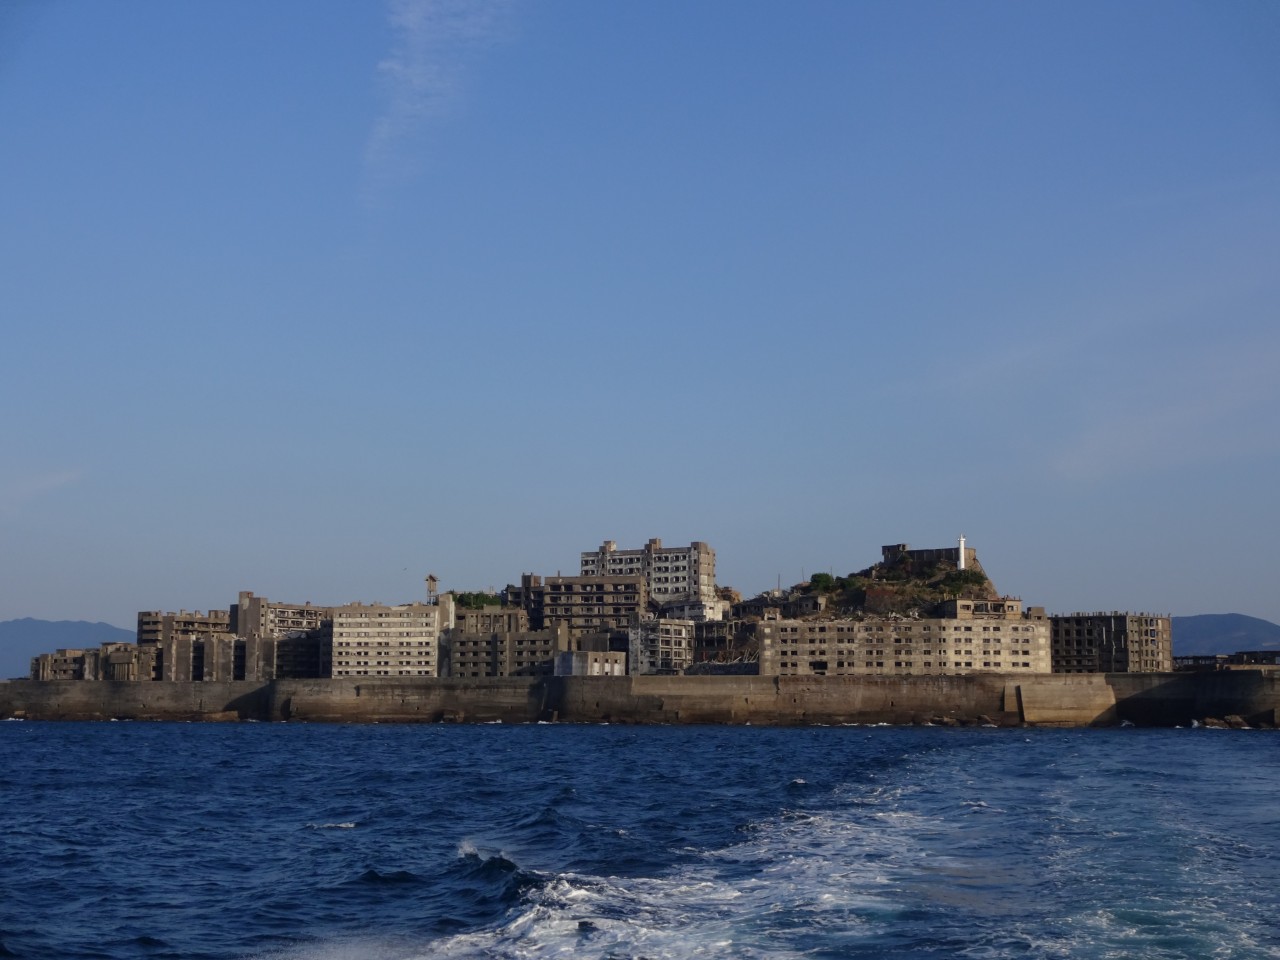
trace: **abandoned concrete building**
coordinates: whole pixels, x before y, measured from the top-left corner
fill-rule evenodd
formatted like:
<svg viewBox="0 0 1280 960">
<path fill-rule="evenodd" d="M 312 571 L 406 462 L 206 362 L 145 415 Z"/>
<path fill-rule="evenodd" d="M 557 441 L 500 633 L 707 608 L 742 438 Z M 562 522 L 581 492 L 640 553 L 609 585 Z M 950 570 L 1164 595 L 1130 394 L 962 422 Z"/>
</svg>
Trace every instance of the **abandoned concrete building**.
<svg viewBox="0 0 1280 960">
<path fill-rule="evenodd" d="M 244 590 L 228 610 L 138 613 L 136 644 L 106 643 L 95 649 L 64 649 L 32 658 L 31 677 L 38 680 L 203 681 L 362 677 L 434 677 L 489 678 L 549 675 L 677 674 L 698 663 L 773 676 L 938 676 L 989 672 L 1023 674 L 1172 671 L 1171 618 L 1147 613 L 1079 613 L 1047 617 L 1044 610 L 998 594 L 963 536 L 956 547 L 915 549 L 901 543 L 882 546 L 882 564 L 845 579 L 837 592 L 829 575 L 819 589 L 809 583 L 732 604 L 715 584 L 715 552 L 702 541 L 674 549 L 653 538 L 639 550 L 618 550 L 614 540 L 581 555 L 581 576 L 523 576 L 519 587 L 507 587 L 504 604 L 460 609 L 452 593 L 437 596 L 435 576 L 427 577 L 428 602 L 391 605 L 354 603 L 335 607 L 274 602 Z M 978 576 L 955 577 L 968 569 Z"/>
<path fill-rule="evenodd" d="M 687 547 L 664 547 L 661 539 L 649 539 L 644 548 L 618 551 L 616 541 L 605 541 L 597 551 L 581 553 L 580 574 L 585 577 L 600 576 L 639 576 L 644 578 L 649 599 L 658 606 L 678 601 L 707 603 L 710 610 L 716 609 L 715 552 L 705 543 L 695 541 Z"/>
<path fill-rule="evenodd" d="M 509 629 L 473 629 L 476 618 L 472 618 L 470 626 L 461 624 L 449 634 L 445 642 L 448 650 L 448 676 L 463 678 L 490 678 L 553 675 L 558 654 L 574 650 L 567 623 L 556 622 L 541 630 L 528 630 L 526 621 L 524 628 Z M 493 612 L 493 616 L 483 618 L 492 622 L 506 620 L 506 612 L 498 608 L 485 608 Z"/>
<path fill-rule="evenodd" d="M 166 640 L 179 636 L 195 637 L 231 633 L 229 610 L 183 611 L 176 612 L 140 611 L 137 616 L 136 641 L 139 645 L 161 643 Z"/>
<path fill-rule="evenodd" d="M 525 573 L 522 577 L 520 596 L 532 629 L 541 630 L 554 623 L 564 622 L 574 637 L 601 630 L 628 628 L 645 616 L 648 598 L 645 579 L 638 575 L 598 575 L 574 577 L 542 577 Z"/>
<path fill-rule="evenodd" d="M 693 621 L 660 618 L 642 621 L 629 629 L 629 673 L 634 674 L 681 674 L 693 661 L 695 638 L 695 626 Z"/>
<path fill-rule="evenodd" d="M 389 605 L 356 603 L 333 608 L 333 677 L 369 676 L 390 677 L 436 677 L 441 675 L 443 639 L 454 626 L 454 599 L 446 593 L 430 602 Z"/>
<path fill-rule="evenodd" d="M 138 676 L 139 663 L 134 644 L 119 642 L 102 643 L 98 648 L 75 648 L 61 649 L 32 657 L 30 677 L 35 680 L 97 680 L 130 681 L 150 678 Z"/>
<path fill-rule="evenodd" d="M 1052 668 L 1054 673 L 1087 673 L 1164 672 L 1173 670 L 1171 618 L 1167 615 L 1119 612 L 1054 615 L 1050 618 L 1052 645 Z"/>
<path fill-rule="evenodd" d="M 927 618 L 822 619 L 816 620 L 766 620 L 756 625 L 761 675 L 785 676 L 832 675 L 955 675 L 981 672 L 1050 673 L 1049 625 L 1041 608 L 1032 607 L 1024 613 L 1020 600 L 1005 598 L 999 603 L 956 601 L 938 617 Z"/>
<path fill-rule="evenodd" d="M 261 637 L 281 637 L 319 630 L 332 620 L 333 608 L 312 605 L 309 601 L 303 605 L 274 602 L 248 591 L 241 591 L 238 596 L 238 603 L 231 605 L 228 631 L 242 638 Z"/>
<path fill-rule="evenodd" d="M 627 655 L 625 652 L 594 649 L 566 651 L 557 655 L 554 667 L 554 676 L 622 676 L 626 674 Z"/>
</svg>

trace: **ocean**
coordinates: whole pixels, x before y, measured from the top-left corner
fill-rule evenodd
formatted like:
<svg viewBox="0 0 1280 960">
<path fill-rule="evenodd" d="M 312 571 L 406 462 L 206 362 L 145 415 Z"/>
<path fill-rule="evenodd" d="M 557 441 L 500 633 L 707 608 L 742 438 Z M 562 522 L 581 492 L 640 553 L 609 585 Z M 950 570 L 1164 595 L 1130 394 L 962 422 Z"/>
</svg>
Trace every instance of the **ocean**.
<svg viewBox="0 0 1280 960">
<path fill-rule="evenodd" d="M 437 958 L 951 958 L 1071 960 L 1280 957 L 1280 733 L 1229 730 L 657 727 L 550 725 L 361 725 L 0 722 L 0 957 L 330 960 Z"/>
</svg>

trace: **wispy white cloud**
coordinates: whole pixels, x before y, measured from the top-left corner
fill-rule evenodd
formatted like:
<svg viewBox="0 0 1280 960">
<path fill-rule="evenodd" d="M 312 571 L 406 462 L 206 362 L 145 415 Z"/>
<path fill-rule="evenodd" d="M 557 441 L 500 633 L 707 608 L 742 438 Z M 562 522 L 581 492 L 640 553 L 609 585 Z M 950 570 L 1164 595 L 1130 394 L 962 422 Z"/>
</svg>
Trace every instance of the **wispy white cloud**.
<svg viewBox="0 0 1280 960">
<path fill-rule="evenodd" d="M 52 492 L 75 483 L 81 478 L 81 472 L 77 470 L 65 470 L 61 471 L 23 474 L 0 480 L 0 517 L 7 519 L 17 517 L 25 506 Z"/>
<path fill-rule="evenodd" d="M 416 168 L 414 141 L 432 121 L 456 109 L 462 95 L 466 68 L 473 53 L 500 38 L 506 27 L 507 0 L 388 0 L 388 19 L 394 35 L 391 49 L 378 66 L 384 101 L 381 113 L 376 117 L 365 148 L 363 198 L 368 206 L 377 203 L 393 185 L 410 176 Z"/>
</svg>

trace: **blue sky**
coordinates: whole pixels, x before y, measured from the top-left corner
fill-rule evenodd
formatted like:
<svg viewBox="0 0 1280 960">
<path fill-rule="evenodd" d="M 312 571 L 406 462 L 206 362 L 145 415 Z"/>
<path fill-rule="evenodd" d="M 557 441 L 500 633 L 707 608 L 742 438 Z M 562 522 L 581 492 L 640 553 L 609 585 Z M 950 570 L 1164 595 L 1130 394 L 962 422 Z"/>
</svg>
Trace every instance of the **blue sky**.
<svg viewBox="0 0 1280 960">
<path fill-rule="evenodd" d="M 453 589 L 499 587 L 526 572 L 570 572 L 601 540 L 712 544 L 721 582 L 750 593 L 821 570 L 844 574 L 878 560 L 880 544 L 949 545 L 963 532 L 1001 590 L 1052 610 L 1136 609 L 1183 614 L 1235 611 L 1280 621 L 1274 570 L 1280 454 L 1280 6 L 1266 2 L 552 2 L 22 1 L 0 5 L 0 616 L 133 622 L 136 610 L 225 607 L 242 588 L 285 601 L 413 600 L 428 570 Z"/>
</svg>

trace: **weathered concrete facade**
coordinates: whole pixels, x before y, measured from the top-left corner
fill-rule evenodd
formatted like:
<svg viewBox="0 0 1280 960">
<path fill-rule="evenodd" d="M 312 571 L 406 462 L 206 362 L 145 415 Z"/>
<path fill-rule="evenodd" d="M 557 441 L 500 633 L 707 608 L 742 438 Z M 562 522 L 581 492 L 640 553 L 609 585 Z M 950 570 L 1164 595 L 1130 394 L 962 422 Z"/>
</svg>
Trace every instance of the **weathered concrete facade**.
<svg viewBox="0 0 1280 960">
<path fill-rule="evenodd" d="M 194 682 L 244 680 L 254 681 L 329 676 L 330 643 L 327 633 L 297 636 L 240 638 L 227 633 L 173 634 L 160 641 L 142 644 L 120 643 L 103 644 L 99 649 L 61 650 L 32 658 L 32 680 L 147 681 Z"/>
<path fill-rule="evenodd" d="M 262 680 L 329 675 L 331 667 L 331 608 L 273 602 L 243 590 L 229 611 L 161 613 L 147 610 L 138 613 L 137 646 L 132 652 L 134 679 L 185 681 Z M 121 679 L 125 669 L 123 654 L 117 654 L 112 678 Z"/>
<path fill-rule="evenodd" d="M 766 620 L 756 625 L 761 675 L 787 676 L 851 676 L 958 675 L 978 673 L 1041 674 L 1050 673 L 1049 632 L 1047 622 L 1003 615 L 989 619 L 975 618 L 890 619 Z"/>
<path fill-rule="evenodd" d="M 597 650 L 574 650 L 563 652 L 557 655 L 554 666 L 554 675 L 559 677 L 574 676 L 626 676 L 627 654 L 619 651 Z"/>
<path fill-rule="evenodd" d="M 355 603 L 333 608 L 333 643 L 332 674 L 333 678 L 374 676 L 391 677 L 438 677 L 441 672 L 444 638 L 454 626 L 454 600 L 450 594 L 438 596 L 435 603 L 416 603 L 393 605 Z"/>
<path fill-rule="evenodd" d="M 768 620 L 795 619 L 820 615 L 826 612 L 829 600 L 825 595 L 811 594 L 798 591 L 770 590 L 758 596 L 737 602 L 731 606 L 730 614 L 733 619 L 755 618 Z"/>
<path fill-rule="evenodd" d="M 542 676 L 554 674 L 557 655 L 574 649 L 567 624 L 557 623 L 543 630 L 451 631 L 446 641 L 448 652 L 448 676 L 454 678 L 489 678 Z M 500 625 L 509 621 L 499 618 L 489 622 Z"/>
<path fill-rule="evenodd" d="M 637 622 L 645 614 L 647 603 L 646 581 L 642 576 L 607 575 L 572 577 L 548 577 L 526 574 L 522 576 L 520 594 L 532 629 L 541 630 L 555 623 L 565 623 L 572 637 L 577 637 L 602 630 L 625 629 Z"/>
<path fill-rule="evenodd" d="M 490 605 L 479 608 L 471 608 L 455 607 L 455 628 L 458 632 L 472 634 L 497 633 L 516 633 L 529 630 L 528 612 L 519 607 Z"/>
<path fill-rule="evenodd" d="M 96 648 L 80 649 L 61 649 L 34 657 L 31 662 L 30 679 L 39 681 L 66 680 L 91 681 L 112 680 L 132 681 L 151 678 L 150 668 L 139 671 L 139 658 L 135 644 L 119 642 L 107 642 Z"/>
<path fill-rule="evenodd" d="M 912 549 L 908 544 L 901 543 L 882 546 L 882 563 L 886 565 L 905 564 L 915 571 L 922 571 L 941 563 L 948 563 L 960 569 L 982 569 L 976 555 L 976 549 L 969 547 Z"/>
<path fill-rule="evenodd" d="M 302 604 L 274 602 L 248 591 L 240 591 L 237 603 L 231 606 L 229 631 L 242 638 L 267 637 L 277 638 L 319 630 L 332 620 L 332 608 L 313 605 L 309 602 Z"/>
<path fill-rule="evenodd" d="M 695 541 L 687 547 L 664 547 L 660 539 L 653 538 L 642 549 L 618 551 L 616 541 L 605 541 L 598 551 L 581 553 L 580 572 L 582 576 L 640 576 L 644 578 L 648 595 L 655 603 L 662 605 L 678 601 L 712 603 L 717 599 L 715 585 L 715 551 L 705 543 Z"/>
<path fill-rule="evenodd" d="M 693 621 L 661 618 L 641 622 L 629 629 L 628 672 L 632 674 L 668 674 L 681 673 L 692 664 L 695 642 L 695 627 Z"/>
<path fill-rule="evenodd" d="M 735 723 L 765 725 L 955 722 L 1076 726 L 1130 722 L 1141 725 L 1188 725 L 1194 720 L 1235 715 L 1254 725 L 1275 725 L 1280 704 L 1280 676 L 1267 671 L 1224 671 L 1212 673 L 1006 676 L 988 675 L 938 677 L 584 676 L 476 680 L 375 678 L 187 683 L 147 682 L 12 681 L 0 684 L 0 715 L 42 719 L 229 719 L 410 722 L 499 720 L 507 722 Z"/>
<path fill-rule="evenodd" d="M 175 637 L 199 637 L 230 632 L 230 612 L 226 610 L 190 611 L 183 610 L 178 612 L 140 611 L 137 616 L 136 640 L 139 645 L 158 644 Z"/>
<path fill-rule="evenodd" d="M 1168 672 L 1173 670 L 1171 618 L 1164 614 L 1109 612 L 1057 615 L 1051 616 L 1052 667 L 1054 673 L 1075 673 Z"/>
</svg>

